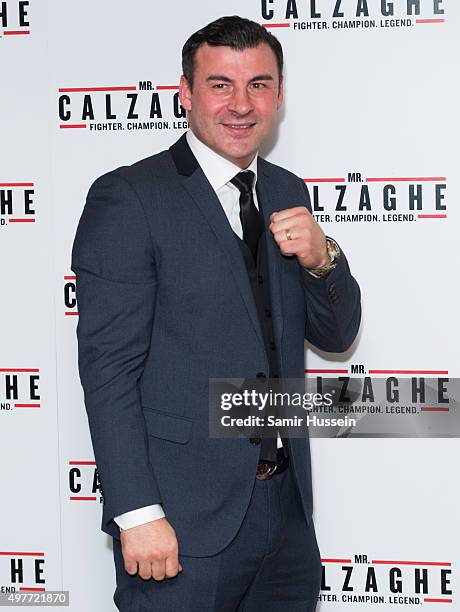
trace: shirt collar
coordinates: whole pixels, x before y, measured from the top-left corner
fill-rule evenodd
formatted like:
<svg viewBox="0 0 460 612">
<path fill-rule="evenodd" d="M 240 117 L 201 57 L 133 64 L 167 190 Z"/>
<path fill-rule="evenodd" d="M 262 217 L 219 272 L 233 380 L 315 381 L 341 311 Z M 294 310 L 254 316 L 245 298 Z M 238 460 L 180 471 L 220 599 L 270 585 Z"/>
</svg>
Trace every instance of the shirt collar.
<svg viewBox="0 0 460 612">
<path fill-rule="evenodd" d="M 188 130 L 186 134 L 187 142 L 192 152 L 196 158 L 206 177 L 214 190 L 216 191 L 227 183 L 237 174 L 243 170 L 240 167 L 226 159 L 214 151 L 197 138 L 191 130 Z M 253 171 L 255 175 L 255 179 L 254 186 L 257 179 L 257 161 L 258 155 L 257 152 L 251 164 L 246 169 Z"/>
</svg>

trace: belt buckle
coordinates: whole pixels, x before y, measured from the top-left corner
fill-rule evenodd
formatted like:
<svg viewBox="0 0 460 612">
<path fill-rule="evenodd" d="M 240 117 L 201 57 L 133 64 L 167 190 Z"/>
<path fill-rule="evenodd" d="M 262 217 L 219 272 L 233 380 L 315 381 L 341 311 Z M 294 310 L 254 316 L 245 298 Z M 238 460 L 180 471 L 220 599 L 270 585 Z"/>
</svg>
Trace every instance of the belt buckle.
<svg viewBox="0 0 460 612">
<path fill-rule="evenodd" d="M 276 463 L 273 467 L 270 463 L 259 463 L 257 467 L 256 478 L 260 480 L 266 480 L 270 479 L 276 470 L 278 466 Z"/>
</svg>

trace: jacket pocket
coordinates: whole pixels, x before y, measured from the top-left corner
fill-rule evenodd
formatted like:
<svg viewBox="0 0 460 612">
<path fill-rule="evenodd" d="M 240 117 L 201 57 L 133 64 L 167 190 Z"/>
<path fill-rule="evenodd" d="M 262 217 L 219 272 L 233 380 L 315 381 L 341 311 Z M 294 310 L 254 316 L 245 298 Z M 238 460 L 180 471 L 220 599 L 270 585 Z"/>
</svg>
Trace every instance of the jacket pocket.
<svg viewBox="0 0 460 612">
<path fill-rule="evenodd" d="M 145 418 L 148 434 L 152 436 L 183 444 L 189 440 L 193 423 L 193 420 L 186 417 L 180 417 L 151 408 L 143 405 L 143 413 Z"/>
</svg>

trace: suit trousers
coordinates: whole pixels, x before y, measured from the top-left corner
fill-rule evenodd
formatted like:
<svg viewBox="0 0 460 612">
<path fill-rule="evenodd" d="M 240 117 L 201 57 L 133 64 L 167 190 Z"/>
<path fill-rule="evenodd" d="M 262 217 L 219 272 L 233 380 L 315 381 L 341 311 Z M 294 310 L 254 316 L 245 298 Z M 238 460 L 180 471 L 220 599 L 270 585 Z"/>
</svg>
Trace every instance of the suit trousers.
<svg viewBox="0 0 460 612">
<path fill-rule="evenodd" d="M 131 576 L 124 569 L 120 541 L 114 538 L 114 555 L 117 584 L 113 599 L 121 612 L 261 612 L 315 612 L 321 577 L 321 562 L 313 522 L 307 525 L 292 470 L 290 465 L 283 473 L 264 481 L 256 479 L 247 511 L 235 538 L 218 554 L 206 557 L 194 557 L 181 555 L 179 541 L 179 557 L 183 570 L 176 577 L 160 581 L 144 580 L 137 575 Z"/>
</svg>

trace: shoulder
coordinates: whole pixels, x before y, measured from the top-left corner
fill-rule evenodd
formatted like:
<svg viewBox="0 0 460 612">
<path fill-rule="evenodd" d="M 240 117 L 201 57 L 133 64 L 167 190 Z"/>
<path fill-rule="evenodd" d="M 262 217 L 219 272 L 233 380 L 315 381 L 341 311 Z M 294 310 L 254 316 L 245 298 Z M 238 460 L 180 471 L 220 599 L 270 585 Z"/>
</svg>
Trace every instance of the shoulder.
<svg viewBox="0 0 460 612">
<path fill-rule="evenodd" d="M 304 181 L 299 176 L 283 167 L 270 162 L 263 158 L 259 157 L 258 160 L 258 167 L 260 171 L 268 177 L 275 180 L 283 185 L 290 186 L 292 187 L 301 184 L 303 187 Z"/>
<path fill-rule="evenodd" d="M 265 178 L 268 184 L 277 191 L 281 199 L 287 201 L 291 200 L 296 200 L 300 203 L 304 203 L 310 212 L 312 212 L 312 207 L 310 195 L 304 179 L 298 176 L 285 168 L 259 157 L 258 164 L 258 169 Z"/>
<path fill-rule="evenodd" d="M 127 188 L 129 186 L 135 190 L 140 189 L 144 186 L 162 182 L 166 183 L 171 180 L 171 176 L 173 173 L 169 151 L 166 150 L 139 160 L 132 164 L 120 166 L 106 172 L 94 180 L 90 189 L 99 188 L 104 185 L 110 185 L 117 184 L 123 189 L 123 182 Z"/>
<path fill-rule="evenodd" d="M 258 164 L 258 170 L 265 176 L 266 180 L 272 184 L 279 192 L 285 196 L 296 198 L 300 198 L 300 201 L 304 201 L 311 212 L 311 206 L 310 195 L 303 179 L 285 168 L 259 157 Z"/>
</svg>

